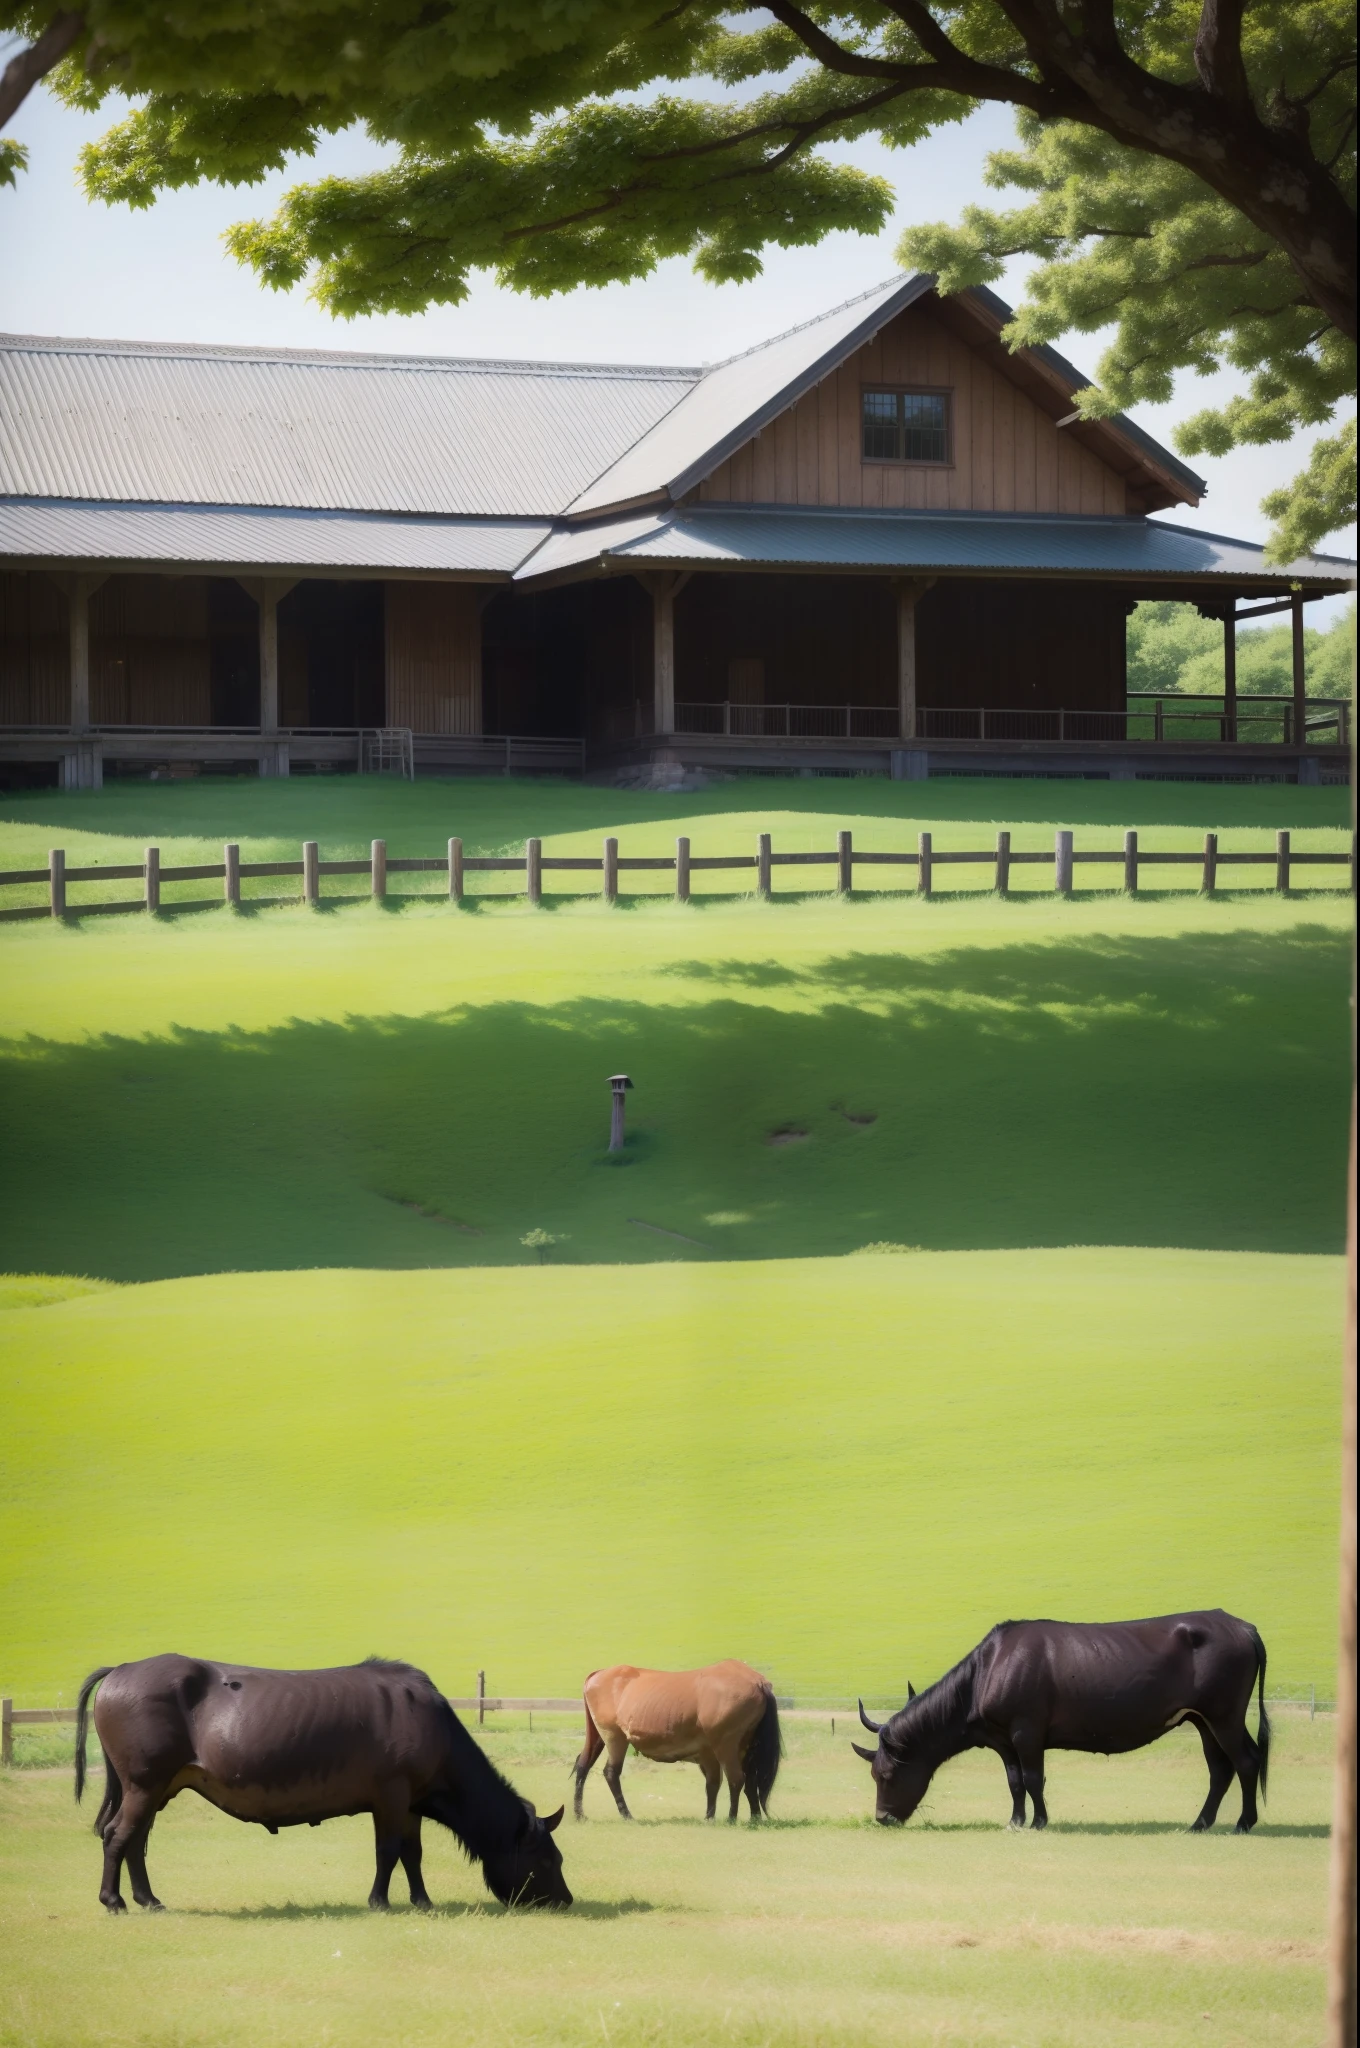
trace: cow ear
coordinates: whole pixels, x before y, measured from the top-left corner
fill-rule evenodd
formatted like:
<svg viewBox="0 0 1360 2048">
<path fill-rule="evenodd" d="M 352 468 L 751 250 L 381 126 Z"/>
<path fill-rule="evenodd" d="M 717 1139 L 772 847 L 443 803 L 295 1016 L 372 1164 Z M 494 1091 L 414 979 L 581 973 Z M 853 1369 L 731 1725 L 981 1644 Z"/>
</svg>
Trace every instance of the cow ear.
<svg viewBox="0 0 1360 2048">
<path fill-rule="evenodd" d="M 916 1691 L 910 1680 L 908 1680 L 908 1701 L 914 1700 L 916 1696 Z"/>
<path fill-rule="evenodd" d="M 853 1751 L 864 1760 L 871 1763 L 875 1760 L 877 1752 L 852 1741 L 851 1746 Z"/>
<path fill-rule="evenodd" d="M 558 1809 L 551 1815 L 543 1818 L 541 1824 L 549 1834 L 556 1830 L 563 1818 L 565 1809 L 563 1805 L 559 1805 Z"/>
</svg>

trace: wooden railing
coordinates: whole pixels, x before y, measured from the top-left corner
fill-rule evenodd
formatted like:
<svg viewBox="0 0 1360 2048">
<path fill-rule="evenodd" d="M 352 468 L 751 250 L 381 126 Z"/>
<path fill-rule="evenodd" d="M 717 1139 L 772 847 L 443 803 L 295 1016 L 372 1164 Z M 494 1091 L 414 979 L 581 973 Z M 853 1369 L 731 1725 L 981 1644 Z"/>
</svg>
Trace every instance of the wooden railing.
<svg viewBox="0 0 1360 2048">
<path fill-rule="evenodd" d="M 1111 710 L 917 706 L 915 732 L 903 734 L 896 706 L 716 702 L 676 704 L 676 730 L 679 735 L 772 738 L 909 739 L 1057 743 L 1163 743 L 1169 739 L 1293 745 L 1295 712 L 1293 697 L 1241 695 L 1232 708 L 1217 699 L 1130 691 L 1125 707 Z M 1342 748 L 1349 744 L 1350 706 L 1348 699 L 1309 698 L 1303 741 L 1330 739 Z"/>
<path fill-rule="evenodd" d="M 47 902 L 0 910 L 0 921 L 161 910 L 164 884 L 200 880 L 220 881 L 225 905 L 241 906 L 243 879 L 296 878 L 301 885 L 295 899 L 313 907 L 322 901 L 322 878 L 366 877 L 371 898 L 387 899 L 390 875 L 429 872 L 445 877 L 448 899 L 462 902 L 469 873 L 522 874 L 522 893 L 530 903 L 541 903 L 545 872 L 598 874 L 605 901 L 616 902 L 622 872 L 673 872 L 677 900 L 688 901 L 694 873 L 715 870 L 754 872 L 756 894 L 768 899 L 773 892 L 773 869 L 834 866 L 836 893 L 852 893 L 855 866 L 915 868 L 917 894 L 930 896 L 937 866 L 991 866 L 995 891 L 1006 894 L 1015 866 L 1052 864 L 1055 892 L 1070 895 L 1076 864 L 1121 866 L 1124 891 L 1136 893 L 1144 867 L 1199 866 L 1202 892 L 1213 893 L 1223 867 L 1273 866 L 1277 892 L 1289 892 L 1297 869 L 1345 866 L 1355 887 L 1355 846 L 1348 851 L 1294 851 L 1289 830 L 1278 831 L 1273 850 L 1221 848 L 1217 833 L 1206 833 L 1201 851 L 1163 851 L 1142 847 L 1137 831 L 1126 832 L 1122 849 L 1078 849 L 1071 830 L 1058 830 L 1053 852 L 1013 849 L 1009 830 L 999 831 L 995 848 L 972 850 L 936 849 L 931 832 L 921 832 L 915 852 L 856 849 L 849 830 L 842 830 L 834 851 L 774 852 L 770 834 L 759 834 L 754 855 L 694 856 L 688 836 L 677 838 L 675 856 L 621 856 L 617 837 L 605 838 L 601 856 L 544 856 L 541 839 L 529 838 L 522 856 L 468 856 L 460 838 L 450 838 L 443 856 L 389 858 L 385 841 L 372 841 L 369 859 L 321 861 L 317 842 L 304 842 L 299 861 L 242 862 L 238 843 L 225 845 L 223 862 L 162 866 L 159 847 L 146 847 L 143 862 L 67 867 L 64 849 L 51 849 L 47 866 L 0 872 L 0 889 L 46 884 Z M 136 879 L 142 892 L 135 900 L 73 903 L 68 891 L 75 884 Z M 179 910 L 214 907 L 211 900 L 167 906 Z M 430 900 L 429 892 L 406 893 L 405 900 Z"/>
</svg>

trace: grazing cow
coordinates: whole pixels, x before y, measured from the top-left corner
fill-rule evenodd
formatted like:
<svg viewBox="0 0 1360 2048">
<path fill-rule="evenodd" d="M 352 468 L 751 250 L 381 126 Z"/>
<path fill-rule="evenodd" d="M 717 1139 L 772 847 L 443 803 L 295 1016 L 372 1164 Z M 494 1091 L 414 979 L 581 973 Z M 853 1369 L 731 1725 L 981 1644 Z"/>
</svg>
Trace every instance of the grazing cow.
<svg viewBox="0 0 1360 2048">
<path fill-rule="evenodd" d="M 1193 1830 L 1210 1829 L 1235 1773 L 1240 1781 L 1243 1802 L 1237 1832 L 1248 1832 L 1257 1822 L 1257 1788 L 1265 1796 L 1270 1732 L 1264 1704 L 1265 1648 L 1255 1627 L 1218 1609 L 1123 1623 L 1009 1622 L 996 1626 L 964 1660 L 919 1697 L 909 1685 L 908 1704 L 885 1724 L 874 1723 L 859 1704 L 863 1725 L 880 1736 L 876 1750 L 851 1745 L 872 1767 L 877 1790 L 876 1819 L 891 1826 L 911 1818 L 938 1767 L 967 1748 L 992 1748 L 1003 1761 L 1013 1801 L 1012 1827 L 1024 1827 L 1026 1793 L 1033 1804 L 1033 1827 L 1045 1827 L 1044 1758 L 1048 1747 L 1117 1754 L 1143 1747 L 1186 1720 L 1200 1732 L 1211 1784 Z M 1253 1743 L 1245 1724 L 1254 1682 L 1258 1693 L 1258 1738 Z"/>
<path fill-rule="evenodd" d="M 618 1666 L 592 1673 L 584 1686 L 586 1741 L 575 1765 L 575 1816 L 582 1819 L 585 1779 L 604 1748 L 609 1752 L 604 1774 L 621 1816 L 632 1818 L 621 1788 L 621 1773 L 628 1746 L 655 1762 L 695 1762 L 705 1776 L 708 1820 L 714 1819 L 720 1784 L 725 1774 L 730 1792 L 730 1821 L 735 1823 L 744 1789 L 753 1823 L 766 1813 L 783 1749 L 773 1688 L 755 1670 L 735 1659 L 696 1670 L 673 1672 Z"/>
<path fill-rule="evenodd" d="M 368 1904 L 386 1909 L 390 1879 L 400 1858 L 417 1908 L 431 1905 L 421 1874 L 421 1820 L 429 1817 L 452 1830 L 470 1858 L 481 1862 L 487 1887 L 505 1904 L 571 1905 L 553 1832 L 563 1812 L 542 1820 L 497 1772 L 426 1675 L 407 1664 L 371 1658 L 359 1666 L 280 1672 L 169 1654 L 93 1671 L 79 1694 L 75 1794 L 83 1793 L 88 1702 L 98 1685 L 93 1718 L 105 1757 L 106 1789 L 94 1827 L 105 1845 L 100 1901 L 112 1912 L 125 1911 L 119 1876 L 126 1860 L 136 1904 L 159 1908 L 146 1873 L 146 1842 L 156 1815 L 181 1791 L 190 1788 L 236 1819 L 260 1823 L 269 1831 L 364 1812 L 373 1814 L 377 1871 Z"/>
</svg>

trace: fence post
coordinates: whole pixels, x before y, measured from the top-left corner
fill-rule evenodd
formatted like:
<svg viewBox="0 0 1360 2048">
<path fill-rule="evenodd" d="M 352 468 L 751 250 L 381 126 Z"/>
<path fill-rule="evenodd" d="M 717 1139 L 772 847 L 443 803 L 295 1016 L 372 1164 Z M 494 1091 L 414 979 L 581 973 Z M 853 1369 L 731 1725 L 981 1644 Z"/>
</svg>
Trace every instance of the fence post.
<svg viewBox="0 0 1360 2048">
<path fill-rule="evenodd" d="M 224 900 L 228 905 L 239 906 L 241 900 L 240 887 L 240 851 L 239 844 L 227 842 L 224 846 Z"/>
<path fill-rule="evenodd" d="M 1276 889 L 1278 893 L 1287 893 L 1290 888 L 1291 842 L 1290 830 L 1284 829 L 1277 832 L 1276 869 Z"/>
<path fill-rule="evenodd" d="M 616 903 L 618 896 L 618 840 L 614 837 L 605 837 L 603 849 L 603 876 L 602 887 L 604 900 L 609 903 Z"/>
<path fill-rule="evenodd" d="M 994 887 L 997 894 L 1002 895 L 1008 894 L 1009 884 L 1011 844 L 1011 835 L 1009 830 L 999 830 L 997 837 L 995 874 Z"/>
<path fill-rule="evenodd" d="M 1073 884 L 1073 832 L 1069 829 L 1059 829 L 1056 835 L 1055 848 L 1055 892 L 1065 896 L 1070 896 Z"/>
<path fill-rule="evenodd" d="M 1124 842 L 1124 889 L 1127 894 L 1137 894 L 1139 885 L 1138 846 L 1138 834 L 1136 830 L 1126 830 Z"/>
<path fill-rule="evenodd" d="M 919 836 L 918 856 L 917 894 L 928 898 L 932 892 L 932 833 L 923 831 Z"/>
<path fill-rule="evenodd" d="M 769 833 L 760 833 L 758 837 L 757 864 L 757 893 L 763 899 L 768 900 L 771 894 L 771 837 Z"/>
<path fill-rule="evenodd" d="M 158 847 L 148 846 L 145 850 L 145 906 L 148 913 L 156 914 L 160 907 L 160 851 Z"/>
<path fill-rule="evenodd" d="M 529 903 L 536 905 L 541 902 L 542 886 L 542 855 L 541 838 L 529 838 L 526 843 L 525 865 L 526 871 L 526 893 Z"/>
<path fill-rule="evenodd" d="M 676 878 L 675 895 L 677 901 L 686 902 L 690 900 L 690 839 L 686 836 L 680 836 L 676 842 Z"/>
<path fill-rule="evenodd" d="M 303 901 L 310 906 L 316 906 L 319 901 L 319 851 L 317 842 L 303 842 Z"/>
<path fill-rule="evenodd" d="M 63 918 L 66 912 L 65 850 L 58 848 L 49 850 L 49 873 L 50 915 L 55 918 Z"/>
<path fill-rule="evenodd" d="M 478 1671 L 477 1679 L 478 1721 L 480 1726 L 484 1722 L 485 1714 L 485 1698 L 486 1694 L 485 1675 L 484 1671 Z"/>
<path fill-rule="evenodd" d="M 455 902 L 462 902 L 464 892 L 463 847 L 461 838 L 453 837 L 448 840 L 448 892 L 450 899 Z"/>
<path fill-rule="evenodd" d="M 848 830 L 840 830 L 837 839 L 837 892 L 843 896 L 850 896 L 853 888 L 853 866 L 852 833 Z"/>
<path fill-rule="evenodd" d="M 5 1697 L 0 1702 L 0 1764 L 8 1766 L 13 1764 L 13 1698 Z"/>
<path fill-rule="evenodd" d="M 1203 861 L 1202 892 L 1206 894 L 1212 894 L 1216 888 L 1216 874 L 1218 851 L 1218 838 L 1216 832 L 1207 832 L 1205 836 Z"/>
<path fill-rule="evenodd" d="M 371 893 L 373 898 L 379 900 L 385 899 L 387 879 L 387 851 L 385 841 L 376 839 L 371 842 Z"/>
</svg>

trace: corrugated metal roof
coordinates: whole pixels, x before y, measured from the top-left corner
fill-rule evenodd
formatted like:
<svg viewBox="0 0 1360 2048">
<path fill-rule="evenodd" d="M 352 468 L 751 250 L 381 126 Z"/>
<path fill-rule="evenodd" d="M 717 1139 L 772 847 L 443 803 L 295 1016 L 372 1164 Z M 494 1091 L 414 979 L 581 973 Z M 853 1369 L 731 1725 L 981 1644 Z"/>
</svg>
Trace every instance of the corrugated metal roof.
<svg viewBox="0 0 1360 2048">
<path fill-rule="evenodd" d="M 553 537 L 519 568 L 518 580 L 528 580 L 597 558 L 635 566 L 830 568 L 895 572 L 1078 574 L 1122 577 L 1324 583 L 1343 589 L 1355 578 L 1355 564 L 1341 558 L 1310 556 L 1283 568 L 1267 565 L 1259 545 L 1140 517 L 1048 516 L 986 513 L 870 512 L 773 508 L 703 507 L 609 523 Z"/>
<path fill-rule="evenodd" d="M 0 495 L 463 515 L 551 516 L 560 510 L 682 398 L 696 380 L 697 370 L 528 364 L 12 338 L 0 339 Z"/>
<path fill-rule="evenodd" d="M 321 511 L 39 501 L 31 499 L 0 499 L 0 556 L 21 562 L 100 561 L 294 568 L 350 568 L 357 571 L 509 574 L 552 530 L 546 522 L 425 518 Z"/>
</svg>

